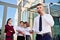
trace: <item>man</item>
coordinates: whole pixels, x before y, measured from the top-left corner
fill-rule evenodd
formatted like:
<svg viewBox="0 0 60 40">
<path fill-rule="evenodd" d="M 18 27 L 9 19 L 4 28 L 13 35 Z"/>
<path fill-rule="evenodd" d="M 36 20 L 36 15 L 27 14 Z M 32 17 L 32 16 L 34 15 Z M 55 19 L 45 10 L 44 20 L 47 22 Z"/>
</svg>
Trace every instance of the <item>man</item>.
<svg viewBox="0 0 60 40">
<path fill-rule="evenodd" d="M 34 20 L 33 32 L 36 33 L 36 40 L 51 40 L 51 36 L 50 35 L 51 31 L 51 27 L 53 27 L 54 23 L 52 16 L 49 14 L 45 13 L 45 10 L 43 4 L 39 4 L 41 3 L 37 4 L 37 11 L 39 14 Z"/>
<path fill-rule="evenodd" d="M 21 21 L 20 20 L 20 25 L 16 28 L 17 34 L 17 40 L 25 40 L 24 33 L 24 26 L 23 28 L 24 24 L 23 23 L 25 22 Z"/>
</svg>

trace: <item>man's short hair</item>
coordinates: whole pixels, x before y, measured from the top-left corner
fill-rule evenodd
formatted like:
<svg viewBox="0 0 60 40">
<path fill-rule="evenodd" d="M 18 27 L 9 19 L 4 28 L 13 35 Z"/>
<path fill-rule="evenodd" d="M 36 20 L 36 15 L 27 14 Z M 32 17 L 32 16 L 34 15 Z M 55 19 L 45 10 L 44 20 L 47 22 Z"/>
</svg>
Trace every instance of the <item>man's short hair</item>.
<svg viewBox="0 0 60 40">
<path fill-rule="evenodd" d="M 40 3 L 38 4 L 36 5 L 38 6 L 42 5 L 44 4 Z"/>
<path fill-rule="evenodd" d="M 20 21 L 21 24 L 23 21 Z"/>
</svg>

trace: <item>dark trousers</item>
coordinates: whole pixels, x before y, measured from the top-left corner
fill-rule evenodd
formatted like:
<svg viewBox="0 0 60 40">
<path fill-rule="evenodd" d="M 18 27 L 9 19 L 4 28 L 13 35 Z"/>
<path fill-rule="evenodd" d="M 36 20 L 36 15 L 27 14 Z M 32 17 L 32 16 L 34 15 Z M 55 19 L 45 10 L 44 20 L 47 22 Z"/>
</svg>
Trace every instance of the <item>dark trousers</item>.
<svg viewBox="0 0 60 40">
<path fill-rule="evenodd" d="M 23 36 L 17 36 L 17 40 L 25 40 L 25 37 Z"/>
<path fill-rule="evenodd" d="M 39 35 L 41 34 L 36 34 L 36 40 L 52 40 L 52 39 L 49 33 L 45 33 L 47 34 Z"/>
<path fill-rule="evenodd" d="M 26 35 L 26 40 L 31 40 L 31 39 L 30 35 Z"/>
</svg>

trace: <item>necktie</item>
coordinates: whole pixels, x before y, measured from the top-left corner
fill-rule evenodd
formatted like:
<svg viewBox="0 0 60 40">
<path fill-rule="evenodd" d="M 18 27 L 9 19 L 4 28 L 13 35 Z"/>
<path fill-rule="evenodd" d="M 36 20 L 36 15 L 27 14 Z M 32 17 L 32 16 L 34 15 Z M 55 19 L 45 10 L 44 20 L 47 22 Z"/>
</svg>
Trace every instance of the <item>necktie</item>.
<svg viewBox="0 0 60 40">
<path fill-rule="evenodd" d="M 42 16 L 40 14 L 39 23 L 39 31 L 42 31 Z"/>
</svg>

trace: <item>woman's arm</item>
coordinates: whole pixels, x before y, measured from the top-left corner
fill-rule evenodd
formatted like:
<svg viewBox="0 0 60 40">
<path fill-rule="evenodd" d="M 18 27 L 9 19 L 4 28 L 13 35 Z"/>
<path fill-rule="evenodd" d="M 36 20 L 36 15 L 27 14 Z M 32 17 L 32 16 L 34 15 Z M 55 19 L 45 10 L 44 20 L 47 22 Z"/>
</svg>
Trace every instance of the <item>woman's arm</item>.
<svg viewBox="0 0 60 40">
<path fill-rule="evenodd" d="M 15 31 L 12 25 L 12 29 L 8 31 L 11 32 L 13 35 L 15 32 Z"/>
<path fill-rule="evenodd" d="M 5 33 L 8 31 L 7 28 L 6 24 L 5 27 Z"/>
</svg>

